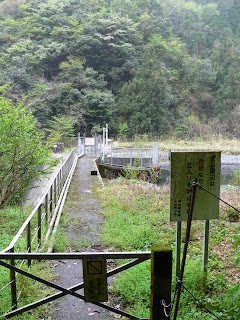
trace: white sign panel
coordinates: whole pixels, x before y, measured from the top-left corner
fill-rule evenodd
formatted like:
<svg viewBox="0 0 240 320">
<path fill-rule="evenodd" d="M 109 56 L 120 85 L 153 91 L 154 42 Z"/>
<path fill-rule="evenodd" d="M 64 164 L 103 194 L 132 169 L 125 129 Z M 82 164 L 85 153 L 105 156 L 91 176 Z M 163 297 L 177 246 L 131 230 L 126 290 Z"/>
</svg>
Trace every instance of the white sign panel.
<svg viewBox="0 0 240 320">
<path fill-rule="evenodd" d="M 191 187 L 195 179 L 197 179 L 198 183 L 215 195 L 219 197 L 220 195 L 220 178 L 221 156 L 221 152 L 171 152 L 171 191 L 170 214 L 170 221 L 187 221 L 188 213 L 190 209 L 191 201 Z M 205 191 L 197 187 L 195 202 L 194 201 L 193 220 L 202 220 L 217 219 L 219 216 L 219 200 Z"/>
</svg>

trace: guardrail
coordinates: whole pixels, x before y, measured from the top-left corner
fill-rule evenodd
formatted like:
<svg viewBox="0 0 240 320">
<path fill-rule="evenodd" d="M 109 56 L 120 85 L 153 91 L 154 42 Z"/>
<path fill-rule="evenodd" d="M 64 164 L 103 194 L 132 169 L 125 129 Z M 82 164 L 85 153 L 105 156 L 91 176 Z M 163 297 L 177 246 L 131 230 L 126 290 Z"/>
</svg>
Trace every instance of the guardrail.
<svg viewBox="0 0 240 320">
<path fill-rule="evenodd" d="M 160 162 L 161 155 L 159 153 L 158 146 L 153 145 L 147 148 L 127 147 L 113 147 L 111 146 L 107 149 L 105 148 L 101 155 L 100 159 L 101 163 L 106 164 L 113 166 L 133 168 L 142 168 L 140 169 L 147 168 L 158 167 Z"/>
<path fill-rule="evenodd" d="M 53 234 L 56 230 L 56 226 L 58 223 L 66 196 L 77 161 L 78 157 L 74 148 L 52 179 L 49 185 L 41 199 L 25 221 L 7 248 L 1 251 L 0 253 L 14 253 L 18 247 L 20 247 L 19 243 L 25 236 L 25 245 L 27 254 L 33 251 L 39 251 L 42 245 L 47 242 L 51 234 Z M 18 296 L 17 295 L 17 291 L 16 278 L 18 274 L 14 270 L 10 270 L 10 281 L 1 288 L 0 289 L 0 293 L 10 286 L 11 288 L 11 307 L 8 311 L 13 310 L 17 308 L 17 302 L 21 294 L 22 288 L 20 288 Z M 10 265 L 15 266 L 14 259 L 10 259 Z M 20 270 L 24 262 L 23 259 L 18 267 Z M 31 266 L 31 259 L 28 259 L 28 266 Z"/>
</svg>

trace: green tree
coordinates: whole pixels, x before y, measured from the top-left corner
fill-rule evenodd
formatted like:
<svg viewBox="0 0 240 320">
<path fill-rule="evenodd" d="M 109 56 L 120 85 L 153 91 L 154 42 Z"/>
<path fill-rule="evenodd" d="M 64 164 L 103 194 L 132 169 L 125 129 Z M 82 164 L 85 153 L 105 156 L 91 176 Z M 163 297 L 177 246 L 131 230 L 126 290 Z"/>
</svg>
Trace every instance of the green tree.
<svg viewBox="0 0 240 320">
<path fill-rule="evenodd" d="M 61 116 L 53 116 L 53 118 L 52 119 L 48 121 L 48 128 L 45 130 L 56 140 L 60 140 L 61 142 L 65 142 L 70 138 L 74 136 L 73 118 L 69 117 L 63 115 Z"/>
<path fill-rule="evenodd" d="M 26 106 L 25 108 L 21 102 L 15 105 L 10 101 L 1 96 L 0 99 L 0 207 L 9 202 L 15 202 L 22 197 L 31 178 L 41 173 L 41 170 L 36 170 L 36 166 L 42 166 L 50 163 L 48 159 L 51 153 L 48 142 L 45 146 L 42 140 L 42 136 L 36 130 L 35 124 L 32 114 Z"/>
<path fill-rule="evenodd" d="M 114 83 L 124 81 L 131 78 L 132 74 L 138 65 L 137 52 L 134 44 L 137 44 L 137 25 L 127 17 L 123 17 L 118 14 L 112 13 L 110 14 L 105 12 L 93 15 L 92 14 L 82 26 L 82 28 L 76 29 L 76 31 L 72 38 L 71 55 L 84 56 L 86 60 L 85 65 L 87 67 L 91 67 L 100 73 L 105 75 L 108 82 L 112 88 Z"/>
</svg>

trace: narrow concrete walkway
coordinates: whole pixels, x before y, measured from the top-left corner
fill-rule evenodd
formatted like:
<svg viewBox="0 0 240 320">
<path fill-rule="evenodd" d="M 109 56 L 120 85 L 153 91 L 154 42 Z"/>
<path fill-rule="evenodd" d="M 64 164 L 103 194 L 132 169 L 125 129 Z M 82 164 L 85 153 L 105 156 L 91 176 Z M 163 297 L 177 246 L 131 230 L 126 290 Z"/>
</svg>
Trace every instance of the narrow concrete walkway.
<svg viewBox="0 0 240 320">
<path fill-rule="evenodd" d="M 100 213 L 99 201 L 96 197 L 96 188 L 101 187 L 102 183 L 99 176 L 91 175 L 91 170 L 96 170 L 95 158 L 86 156 L 79 159 L 70 187 L 70 189 L 65 206 L 65 214 L 69 222 L 66 231 L 70 244 L 75 242 L 74 248 L 78 251 L 102 251 L 103 249 L 99 241 L 99 235 L 102 223 L 104 222 L 104 218 Z M 55 301 L 51 305 L 51 311 L 48 316 L 48 319 L 55 320 L 69 319 L 74 320 L 112 320 L 116 318 L 106 310 L 98 307 L 93 304 L 87 303 L 75 297 L 69 295 Z M 63 261 L 54 261 L 54 272 L 56 275 L 56 283 L 67 288 L 77 284 L 83 281 L 82 270 L 82 260 L 65 260 Z M 83 290 L 79 290 L 78 293 L 83 294 Z M 69 251 L 73 251 L 70 245 Z"/>
<path fill-rule="evenodd" d="M 53 178 L 66 159 L 68 157 L 69 153 L 56 153 L 52 155 L 52 159 L 59 159 L 59 162 L 55 167 L 51 168 L 49 173 L 45 175 L 44 175 L 37 179 L 35 178 L 31 181 L 25 195 L 25 200 L 24 205 L 27 206 L 36 206 L 43 196 L 45 192 L 50 185 Z"/>
</svg>

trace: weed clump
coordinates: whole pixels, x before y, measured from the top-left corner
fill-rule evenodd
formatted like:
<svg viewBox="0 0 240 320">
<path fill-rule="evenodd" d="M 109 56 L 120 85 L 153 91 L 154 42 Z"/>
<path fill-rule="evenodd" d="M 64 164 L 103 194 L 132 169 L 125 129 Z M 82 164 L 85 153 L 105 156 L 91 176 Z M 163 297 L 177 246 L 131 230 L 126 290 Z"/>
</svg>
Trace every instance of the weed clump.
<svg viewBox="0 0 240 320">
<path fill-rule="evenodd" d="M 104 188 L 102 195 L 103 210 L 106 220 L 101 239 L 106 244 L 116 249 L 125 251 L 150 250 L 151 244 L 156 244 L 165 239 L 170 240 L 174 251 L 175 237 L 175 224 L 169 222 L 169 192 L 167 188 L 153 187 L 148 183 L 122 179 L 109 182 Z M 203 221 L 193 221 L 184 278 L 184 285 L 208 308 L 221 318 L 229 320 L 239 320 L 240 309 L 239 260 L 240 262 L 239 249 L 240 240 L 239 235 L 239 224 L 230 222 L 226 208 L 221 207 L 220 219 L 210 221 L 210 228 L 208 273 L 202 272 Z M 150 301 L 150 260 L 120 274 L 114 282 L 112 290 L 115 295 L 122 298 L 125 306 L 129 311 L 140 317 L 149 317 Z M 183 290 L 179 308 L 178 319 L 185 320 L 211 320 L 216 319 L 204 309 L 187 291 Z M 223 199 L 236 203 L 237 199 L 236 194 L 223 194 Z M 185 222 L 183 223 L 182 237 L 184 241 Z M 173 281 L 172 296 L 175 289 L 175 281 Z"/>
</svg>

